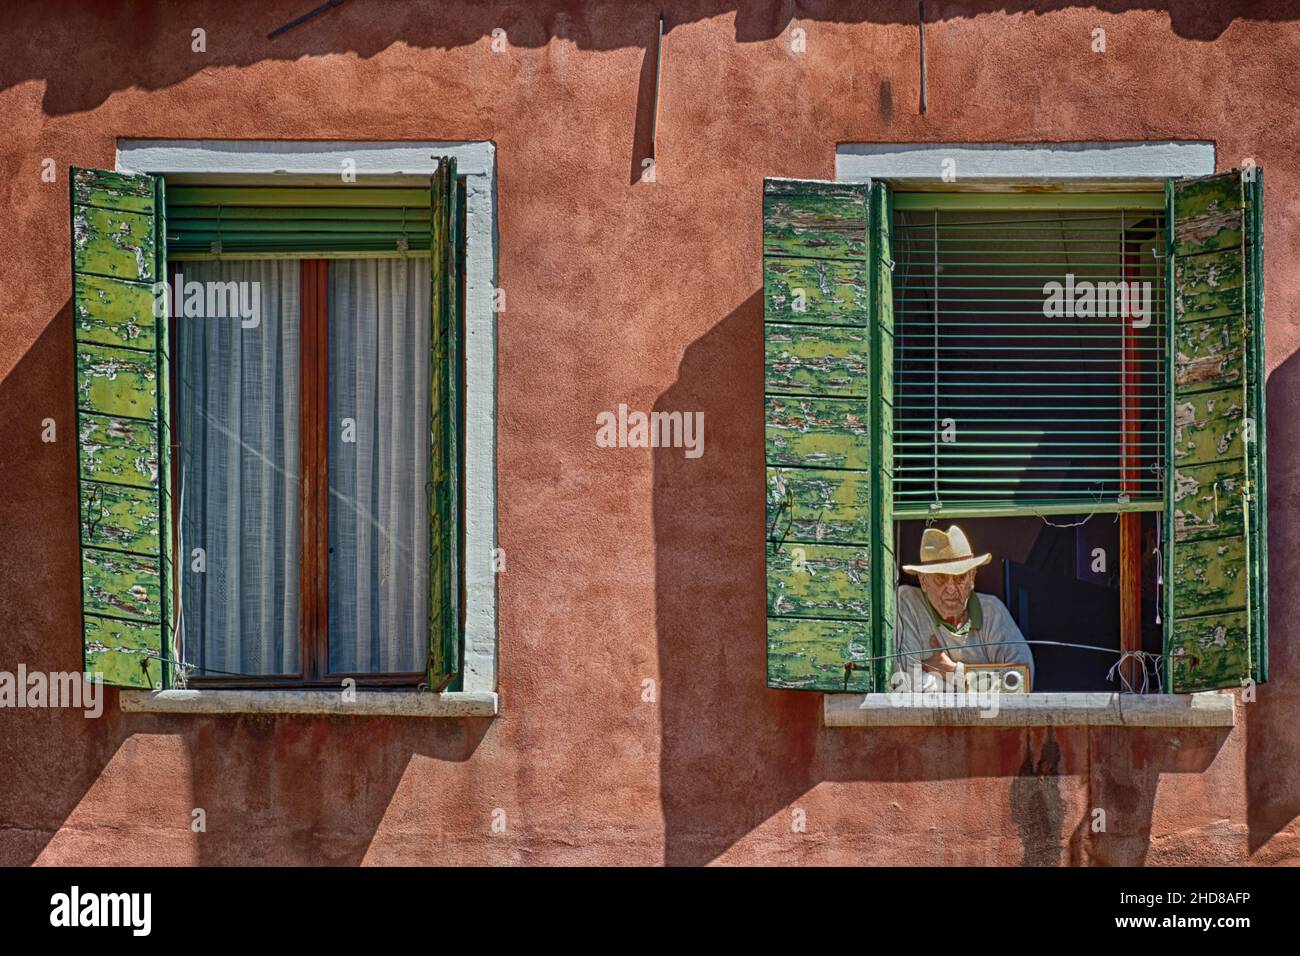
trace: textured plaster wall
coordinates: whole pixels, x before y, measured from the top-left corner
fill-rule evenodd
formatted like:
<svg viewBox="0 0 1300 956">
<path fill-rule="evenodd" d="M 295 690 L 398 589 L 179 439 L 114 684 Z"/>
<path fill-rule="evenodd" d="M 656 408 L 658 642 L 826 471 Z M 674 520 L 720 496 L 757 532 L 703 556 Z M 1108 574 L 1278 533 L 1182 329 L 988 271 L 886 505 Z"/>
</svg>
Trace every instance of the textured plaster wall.
<svg viewBox="0 0 1300 956">
<path fill-rule="evenodd" d="M 117 137 L 494 140 L 499 174 L 500 274 L 508 309 L 499 319 L 499 537 L 509 559 L 500 583 L 500 717 L 494 721 L 124 716 L 112 691 L 100 721 L 65 711 L 0 711 L 0 863 L 1272 863 L 1300 861 L 1300 754 L 1296 571 L 1300 399 L 1295 101 L 1300 100 L 1300 15 L 1283 4 L 1014 3 L 929 3 L 929 115 L 918 115 L 916 4 L 668 4 L 655 184 L 637 182 L 650 131 L 655 4 L 348 4 L 271 43 L 264 34 L 304 9 L 289 0 L 236 9 L 226 4 L 10 5 L 0 43 L 0 490 L 0 669 L 76 670 L 80 663 L 66 175 L 69 164 L 112 168 Z M 1049 729 L 828 730 L 821 726 L 821 698 L 763 688 L 760 192 L 763 175 L 833 178 L 837 142 L 1148 140 L 1212 140 L 1224 169 L 1250 156 L 1267 169 L 1267 265 L 1273 677 L 1231 732 Z M 623 402 L 632 408 L 705 412 L 706 454 L 596 448 L 594 416 Z M 806 30 L 807 53 L 790 52 L 790 25 Z M 190 52 L 192 28 L 207 30 L 207 53 Z M 1107 810 L 1107 832 L 1090 832 L 1093 807 Z M 41 183 L 42 158 L 56 160 L 58 182 Z M 44 418 L 57 420 L 59 441 L 40 442 Z M 190 832 L 194 807 L 207 811 L 207 833 Z M 1091 53 L 1093 28 L 1106 29 L 1107 53 Z M 492 53 L 492 30 L 504 29 L 510 49 Z M 791 832 L 793 809 L 806 812 L 806 833 Z"/>
</svg>

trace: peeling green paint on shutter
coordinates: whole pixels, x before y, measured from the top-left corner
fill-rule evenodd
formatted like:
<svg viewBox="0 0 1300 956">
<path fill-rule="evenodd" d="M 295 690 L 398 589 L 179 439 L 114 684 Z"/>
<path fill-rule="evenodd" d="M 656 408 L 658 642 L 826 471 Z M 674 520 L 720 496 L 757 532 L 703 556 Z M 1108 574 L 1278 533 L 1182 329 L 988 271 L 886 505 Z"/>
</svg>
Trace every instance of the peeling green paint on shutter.
<svg viewBox="0 0 1300 956">
<path fill-rule="evenodd" d="M 461 384 L 459 342 L 461 332 L 460 293 L 458 277 L 459 221 L 459 192 L 454 158 L 442 158 L 433 177 L 430 196 L 431 220 L 431 390 L 429 496 L 429 651 L 426 676 L 431 689 L 443 690 L 461 670 L 460 573 L 461 569 L 459 435 Z"/>
<path fill-rule="evenodd" d="M 873 554 L 876 497 L 872 448 L 879 439 L 873 396 L 872 331 L 870 327 L 869 235 L 870 185 L 770 179 L 764 181 L 763 211 L 766 497 L 767 682 L 769 687 L 833 692 L 873 690 Z"/>
<path fill-rule="evenodd" d="M 1259 215 L 1256 188 L 1238 171 L 1203 178 L 1171 181 L 1167 186 L 1170 305 L 1170 394 L 1167 466 L 1173 477 L 1166 484 L 1166 525 L 1165 666 L 1169 685 L 1175 693 L 1239 686 L 1245 677 L 1264 677 L 1266 546 L 1263 523 L 1263 332 L 1262 295 L 1258 300 L 1260 236 L 1251 234 Z"/>
<path fill-rule="evenodd" d="M 77 422 L 84 663 L 87 676 L 115 686 L 159 689 L 168 678 L 164 663 L 171 640 L 170 552 L 169 436 L 167 318 L 154 315 L 154 284 L 166 278 L 163 182 L 160 178 L 73 168 L 71 186 L 72 265 L 75 387 Z"/>
</svg>

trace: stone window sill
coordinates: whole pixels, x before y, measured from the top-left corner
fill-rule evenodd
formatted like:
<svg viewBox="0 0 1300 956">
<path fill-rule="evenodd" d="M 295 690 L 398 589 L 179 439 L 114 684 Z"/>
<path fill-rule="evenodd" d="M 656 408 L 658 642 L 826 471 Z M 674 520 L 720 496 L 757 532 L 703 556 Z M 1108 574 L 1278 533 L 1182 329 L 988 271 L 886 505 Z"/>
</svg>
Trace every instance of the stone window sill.
<svg viewBox="0 0 1300 956">
<path fill-rule="evenodd" d="M 827 727 L 943 726 L 999 727 L 1040 726 L 1235 727 L 1235 696 L 1230 692 L 1212 691 L 1186 695 L 1165 694 L 1141 695 L 1110 693 L 1045 693 L 997 696 L 994 707 L 937 705 L 932 701 L 913 700 L 912 694 L 828 694 L 824 696 L 824 722 Z"/>
<path fill-rule="evenodd" d="M 334 690 L 176 690 L 160 691 L 124 690 L 119 693 L 122 712 L 211 715 L 307 715 L 446 718 L 477 717 L 495 717 L 498 713 L 498 695 L 494 692 L 460 692 L 432 693 L 413 690 L 387 691 L 356 690 L 353 699 L 345 700 L 343 692 Z"/>
</svg>

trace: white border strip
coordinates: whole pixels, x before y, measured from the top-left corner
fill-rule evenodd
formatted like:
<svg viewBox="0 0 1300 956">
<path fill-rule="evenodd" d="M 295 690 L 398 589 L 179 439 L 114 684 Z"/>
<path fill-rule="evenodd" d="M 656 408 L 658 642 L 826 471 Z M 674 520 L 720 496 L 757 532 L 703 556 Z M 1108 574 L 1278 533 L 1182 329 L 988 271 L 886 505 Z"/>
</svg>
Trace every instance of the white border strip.
<svg viewBox="0 0 1300 956">
<path fill-rule="evenodd" d="M 356 175 L 432 175 L 437 158 L 455 157 L 458 174 L 467 176 L 466 243 L 466 340 L 465 557 L 466 601 L 464 693 L 494 693 L 497 685 L 497 594 L 492 552 L 497 543 L 496 464 L 496 344 L 493 296 L 498 274 L 498 233 L 494 143 L 488 142 L 330 142 L 187 140 L 118 140 L 116 170 L 166 175 L 341 176 L 345 159 L 354 162 Z"/>
<path fill-rule="evenodd" d="M 944 172 L 950 168 L 958 183 L 969 180 L 1128 180 L 1211 175 L 1215 172 L 1215 148 L 1212 142 L 1152 142 L 1098 143 L 995 144 L 956 143 L 952 144 L 840 144 L 836 151 L 836 179 L 842 181 L 905 179 L 943 181 Z"/>
<path fill-rule="evenodd" d="M 332 142 L 209 140 L 117 140 L 117 170 L 158 174 L 320 175 L 340 177 L 346 160 L 354 162 L 357 175 L 432 175 L 435 158 L 455 157 L 459 175 L 492 177 L 495 171 L 494 144 L 488 141 L 465 143 L 443 142 Z"/>
</svg>

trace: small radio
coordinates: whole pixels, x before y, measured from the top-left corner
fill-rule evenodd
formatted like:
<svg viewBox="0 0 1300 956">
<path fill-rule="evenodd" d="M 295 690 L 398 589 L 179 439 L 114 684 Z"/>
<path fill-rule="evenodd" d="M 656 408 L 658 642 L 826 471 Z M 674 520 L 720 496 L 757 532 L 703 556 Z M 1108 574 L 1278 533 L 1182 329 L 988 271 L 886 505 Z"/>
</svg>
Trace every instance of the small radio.
<svg viewBox="0 0 1300 956">
<path fill-rule="evenodd" d="M 1029 694 L 1030 675 L 1028 665 L 1018 664 L 964 664 L 965 688 L 968 693 Z"/>
</svg>

